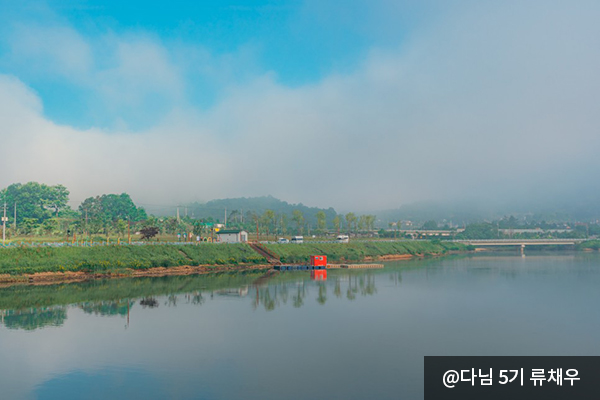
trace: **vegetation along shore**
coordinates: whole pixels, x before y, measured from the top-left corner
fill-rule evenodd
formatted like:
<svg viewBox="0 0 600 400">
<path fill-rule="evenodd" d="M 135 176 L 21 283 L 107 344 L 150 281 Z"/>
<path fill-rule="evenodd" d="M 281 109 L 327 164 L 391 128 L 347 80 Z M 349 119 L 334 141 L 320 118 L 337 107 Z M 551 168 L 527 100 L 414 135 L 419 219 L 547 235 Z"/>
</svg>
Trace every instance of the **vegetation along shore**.
<svg viewBox="0 0 600 400">
<path fill-rule="evenodd" d="M 82 280 L 96 277 L 182 274 L 203 273 L 230 270 L 243 270 L 264 268 L 268 261 L 256 252 L 247 244 L 217 244 L 204 243 L 196 245 L 169 245 L 74 247 L 0 248 L 0 283 L 37 282 L 63 280 Z M 470 250 L 468 246 L 452 242 L 416 241 L 380 242 L 373 241 L 343 244 L 331 243 L 305 243 L 300 245 L 290 244 L 283 245 L 275 244 L 265 245 L 270 251 L 278 256 L 283 263 L 308 263 L 310 255 L 319 254 L 327 255 L 330 262 L 359 261 L 374 259 L 385 259 L 391 256 L 416 256 L 439 255 L 451 252 Z"/>
</svg>

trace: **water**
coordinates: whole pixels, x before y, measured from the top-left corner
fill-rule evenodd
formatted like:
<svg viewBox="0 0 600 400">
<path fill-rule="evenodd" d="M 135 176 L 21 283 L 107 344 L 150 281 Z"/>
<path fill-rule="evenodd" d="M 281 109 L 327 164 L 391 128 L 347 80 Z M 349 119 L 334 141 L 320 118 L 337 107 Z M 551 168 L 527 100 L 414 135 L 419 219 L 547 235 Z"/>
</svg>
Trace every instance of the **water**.
<svg viewBox="0 0 600 400">
<path fill-rule="evenodd" d="M 262 273 L 99 281 L 93 283 L 0 289 L 0 306 L 3 316 L 0 332 L 0 381 L 3 398 L 69 399 L 74 398 L 110 399 L 153 398 L 236 399 L 423 398 L 423 355 L 600 355 L 600 255 L 556 253 L 549 255 L 482 255 L 387 263 L 384 270 L 352 271 L 329 271 L 326 282 L 310 281 L 309 271 L 287 272 L 264 278 Z"/>
</svg>

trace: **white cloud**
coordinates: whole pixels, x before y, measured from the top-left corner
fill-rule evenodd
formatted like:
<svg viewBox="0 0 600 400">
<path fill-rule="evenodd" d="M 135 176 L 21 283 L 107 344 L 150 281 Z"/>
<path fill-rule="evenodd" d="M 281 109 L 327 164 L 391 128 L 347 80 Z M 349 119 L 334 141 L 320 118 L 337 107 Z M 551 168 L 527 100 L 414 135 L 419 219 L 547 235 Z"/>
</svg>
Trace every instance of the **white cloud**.
<svg viewBox="0 0 600 400">
<path fill-rule="evenodd" d="M 92 50 L 86 40 L 73 28 L 66 26 L 44 26 L 36 24 L 17 24 L 9 36 L 4 39 L 9 44 L 11 61 L 15 63 L 21 68 L 30 70 L 35 74 L 56 74 L 72 79 L 76 79 L 87 74 L 92 66 L 93 60 Z"/>
<path fill-rule="evenodd" d="M 373 49 L 360 68 L 348 75 L 333 74 L 319 82 L 291 89 L 279 83 L 274 73 L 257 74 L 254 79 L 233 80 L 217 105 L 203 112 L 186 103 L 186 84 L 192 63 L 183 61 L 181 47 L 174 54 L 157 40 L 147 36 L 111 36 L 102 43 L 109 58 L 90 69 L 86 84 L 119 114 L 151 111 L 148 98 L 163 100 L 170 111 L 153 127 L 132 135 L 125 130 L 78 130 L 55 124 L 41 116 L 39 98 L 15 78 L 0 77 L 1 133 L 4 145 L 0 151 L 0 168 L 11 172 L 3 175 L 1 185 L 30 180 L 66 184 L 77 199 L 100 193 L 127 191 L 142 202 L 153 204 L 175 203 L 189 200 L 270 194 L 295 202 L 348 209 L 377 209 L 419 199 L 438 199 L 475 196 L 499 197 L 508 193 L 525 196 L 559 188 L 572 190 L 580 184 L 573 176 L 592 177 L 586 171 L 597 171 L 600 139 L 598 135 L 600 54 L 594 40 L 600 33 L 596 20 L 600 9 L 593 3 L 581 8 L 531 2 L 461 8 L 403 45 L 402 49 Z M 196 48 L 190 57 L 205 65 L 196 66 L 219 79 L 232 73 L 219 66 L 224 60 Z"/>
</svg>

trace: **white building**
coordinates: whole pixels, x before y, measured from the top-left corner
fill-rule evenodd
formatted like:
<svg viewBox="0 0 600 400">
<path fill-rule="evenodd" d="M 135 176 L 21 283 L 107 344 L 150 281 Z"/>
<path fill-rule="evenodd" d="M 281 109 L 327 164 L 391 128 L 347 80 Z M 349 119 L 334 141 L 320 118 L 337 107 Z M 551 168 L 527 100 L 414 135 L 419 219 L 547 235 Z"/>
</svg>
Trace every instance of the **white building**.
<svg viewBox="0 0 600 400">
<path fill-rule="evenodd" d="M 233 243 L 248 242 L 248 232 L 242 230 L 236 229 L 225 229 L 217 232 L 218 242 L 223 243 Z"/>
</svg>

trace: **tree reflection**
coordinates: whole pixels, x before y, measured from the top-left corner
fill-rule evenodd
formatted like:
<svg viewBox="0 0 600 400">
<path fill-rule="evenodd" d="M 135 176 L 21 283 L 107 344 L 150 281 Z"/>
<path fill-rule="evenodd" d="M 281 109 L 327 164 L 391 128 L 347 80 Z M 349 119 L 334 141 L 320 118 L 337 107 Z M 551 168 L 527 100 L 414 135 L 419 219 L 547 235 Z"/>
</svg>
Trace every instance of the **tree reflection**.
<svg viewBox="0 0 600 400">
<path fill-rule="evenodd" d="M 170 307 L 177 307 L 178 296 L 174 294 L 168 295 L 167 302 L 164 304 L 167 305 Z"/>
<path fill-rule="evenodd" d="M 400 272 L 399 271 L 397 272 L 390 273 L 389 278 L 396 286 L 402 283 L 402 277 Z"/>
<path fill-rule="evenodd" d="M 296 309 L 297 308 L 301 307 L 304 303 L 305 292 L 304 289 L 304 285 L 300 286 L 298 286 L 297 290 L 297 294 L 293 296 L 293 305 Z"/>
<path fill-rule="evenodd" d="M 202 305 L 205 301 L 204 297 L 203 297 L 201 292 L 197 292 L 192 295 L 192 304 L 197 305 Z"/>
<path fill-rule="evenodd" d="M 63 306 L 56 306 L 58 307 L 38 308 L 33 308 L 24 310 L 8 311 L 4 311 L 2 315 L 2 320 L 5 326 L 9 329 L 21 329 L 29 331 L 50 326 L 62 326 L 67 317 L 67 307 Z"/>
<path fill-rule="evenodd" d="M 341 287 L 341 282 L 338 278 L 335 282 L 334 294 L 337 298 L 341 298 L 342 294 Z"/>
<path fill-rule="evenodd" d="M 148 307 L 149 308 L 155 308 L 159 306 L 159 304 L 155 297 L 148 297 L 141 300 L 140 301 L 140 305 L 144 308 Z"/>
<path fill-rule="evenodd" d="M 317 301 L 319 304 L 323 305 L 326 303 L 327 297 L 326 287 L 325 283 L 321 282 L 319 285 Z"/>
<path fill-rule="evenodd" d="M 86 302 L 78 305 L 78 307 L 88 314 L 92 314 L 104 316 L 113 316 L 117 315 L 126 316 L 128 312 L 130 307 L 136 302 L 128 300 L 116 300 L 114 301 Z"/>
<path fill-rule="evenodd" d="M 253 308 L 257 309 L 259 305 L 263 306 L 265 310 L 270 311 L 286 303 L 291 295 L 291 303 L 294 308 L 299 308 L 305 305 L 305 300 L 311 287 L 317 286 L 317 295 L 316 300 L 318 304 L 325 305 L 328 299 L 327 294 L 328 286 L 332 286 L 335 297 L 339 299 L 343 298 L 345 293 L 348 300 L 353 301 L 359 296 L 369 296 L 377 294 L 376 281 L 376 275 L 371 272 L 360 273 L 354 271 L 344 274 L 339 271 L 332 273 L 328 281 L 314 281 L 305 276 L 301 281 L 293 283 L 289 282 L 274 282 L 275 279 L 271 279 L 267 285 L 264 281 L 262 286 L 255 286 L 255 290 L 251 291 L 251 296 L 253 303 Z M 296 289 L 292 291 L 290 296 L 290 290 L 292 285 L 296 285 Z"/>
<path fill-rule="evenodd" d="M 283 305 L 288 305 L 288 299 L 294 308 L 304 307 L 312 286 L 316 289 L 317 296 L 313 297 L 319 305 L 325 305 L 329 301 L 343 301 L 343 299 L 354 301 L 360 296 L 371 296 L 377 293 L 376 274 L 370 271 L 349 271 L 338 270 L 331 271 L 327 281 L 311 281 L 309 274 L 295 273 L 290 274 L 270 272 L 256 279 L 254 275 L 240 285 L 222 285 L 218 288 L 194 289 L 179 292 L 173 289 L 172 285 L 166 285 L 171 291 L 159 296 L 149 294 L 136 300 L 126 298 L 76 303 L 76 306 L 88 314 L 104 316 L 129 316 L 129 312 L 137 300 L 143 308 L 157 308 L 160 302 L 169 307 L 177 307 L 181 301 L 188 305 L 202 305 L 206 302 L 224 297 L 235 298 L 251 298 L 254 310 L 262 306 L 267 311 L 271 311 Z M 63 324 L 67 314 L 65 306 L 57 307 L 24 308 L 20 310 L 0 310 L 2 321 L 8 328 L 30 330 L 46 326 L 58 326 Z M 389 279 L 397 285 L 402 279 L 399 271 L 388 274 Z M 327 297 L 330 285 L 335 298 Z M 182 286 L 187 285 L 186 281 L 178 280 Z M 165 284 L 162 279 L 156 283 Z"/>
</svg>

